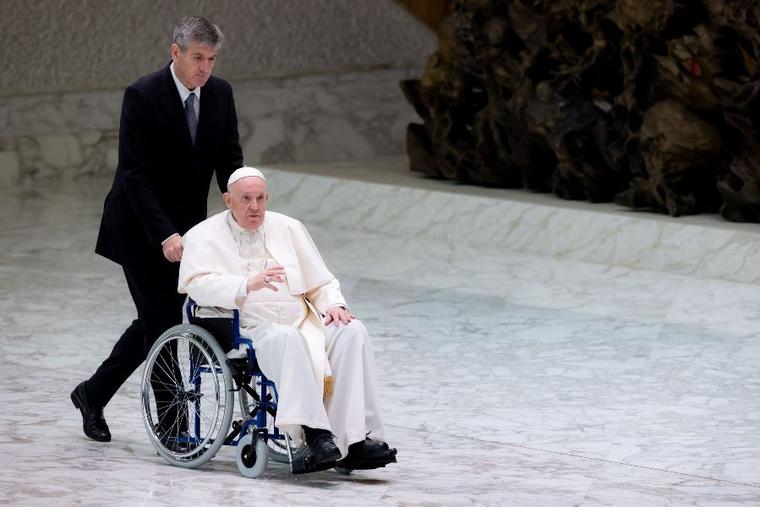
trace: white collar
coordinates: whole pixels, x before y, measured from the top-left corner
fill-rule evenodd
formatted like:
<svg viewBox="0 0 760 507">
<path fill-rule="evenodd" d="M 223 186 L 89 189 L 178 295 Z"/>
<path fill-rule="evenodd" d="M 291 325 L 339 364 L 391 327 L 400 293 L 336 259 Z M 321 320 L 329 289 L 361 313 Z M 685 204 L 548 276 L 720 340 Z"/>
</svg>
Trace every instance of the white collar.
<svg viewBox="0 0 760 507">
<path fill-rule="evenodd" d="M 249 231 L 240 226 L 233 217 L 232 213 L 228 209 L 226 220 L 234 237 L 238 242 L 242 236 L 246 234 L 255 235 L 257 232 L 261 240 L 265 242 L 265 235 L 263 222 L 259 228 L 254 231 Z"/>
<path fill-rule="evenodd" d="M 196 103 L 199 104 L 200 100 L 200 95 L 201 87 L 197 87 L 191 91 L 186 87 L 182 83 L 178 78 L 174 70 L 173 61 L 170 65 L 170 70 L 174 81 L 178 91 L 183 105 L 188 97 L 191 93 L 196 95 Z M 200 111 L 196 106 L 196 112 Z"/>
</svg>

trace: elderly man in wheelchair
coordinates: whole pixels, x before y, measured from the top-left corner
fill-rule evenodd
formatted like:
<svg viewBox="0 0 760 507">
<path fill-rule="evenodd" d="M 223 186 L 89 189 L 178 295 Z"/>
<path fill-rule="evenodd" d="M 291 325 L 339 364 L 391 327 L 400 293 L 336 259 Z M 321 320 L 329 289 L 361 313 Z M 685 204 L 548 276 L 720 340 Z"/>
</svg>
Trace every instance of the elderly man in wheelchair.
<svg viewBox="0 0 760 507">
<path fill-rule="evenodd" d="M 384 432 L 378 406 L 374 358 L 367 329 L 348 309 L 338 281 L 327 268 L 309 234 L 299 221 L 265 209 L 269 196 L 264 175 L 256 169 L 244 166 L 230 176 L 224 199 L 228 209 L 196 225 L 183 238 L 184 250 L 180 267 L 179 291 L 190 296 L 186 311 L 189 322 L 170 329 L 159 338 L 148 355 L 143 380 L 142 410 L 148 433 L 159 454 L 172 464 L 191 468 L 207 462 L 224 444 L 236 446 L 238 467 L 245 476 L 257 477 L 264 471 L 268 457 L 290 464 L 293 473 L 306 473 L 333 468 L 346 474 L 352 470 L 379 468 L 396 461 L 396 451 L 384 443 Z M 242 418 L 233 422 L 235 392 Z"/>
</svg>

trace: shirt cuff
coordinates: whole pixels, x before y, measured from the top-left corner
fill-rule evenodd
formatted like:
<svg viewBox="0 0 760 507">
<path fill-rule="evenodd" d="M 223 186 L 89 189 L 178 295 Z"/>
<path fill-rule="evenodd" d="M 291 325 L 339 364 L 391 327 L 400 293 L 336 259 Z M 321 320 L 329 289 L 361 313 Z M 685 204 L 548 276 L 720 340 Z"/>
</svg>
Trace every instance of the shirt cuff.
<svg viewBox="0 0 760 507">
<path fill-rule="evenodd" d="M 165 239 L 161 243 L 162 246 L 168 241 L 175 236 L 179 236 L 179 233 L 175 233 Z"/>
<path fill-rule="evenodd" d="M 238 289 L 237 293 L 235 297 L 235 303 L 241 310 L 243 306 L 247 297 L 247 283 L 248 279 L 244 278 L 241 283 Z"/>
</svg>

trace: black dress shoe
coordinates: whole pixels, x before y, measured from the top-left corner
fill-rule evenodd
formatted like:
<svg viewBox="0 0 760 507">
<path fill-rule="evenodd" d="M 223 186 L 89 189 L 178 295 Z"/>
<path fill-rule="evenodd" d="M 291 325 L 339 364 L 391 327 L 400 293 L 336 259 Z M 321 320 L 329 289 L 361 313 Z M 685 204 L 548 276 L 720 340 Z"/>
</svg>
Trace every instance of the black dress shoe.
<svg viewBox="0 0 760 507">
<path fill-rule="evenodd" d="M 170 451 L 181 454 L 187 453 L 194 449 L 197 445 L 197 444 L 187 431 L 181 431 L 176 435 L 159 435 L 159 438 L 163 446 Z"/>
<path fill-rule="evenodd" d="M 102 442 L 109 442 L 112 438 L 107 424 L 103 415 L 103 407 L 94 407 L 88 401 L 85 389 L 84 382 L 82 382 L 71 392 L 70 397 L 75 407 L 80 410 L 83 418 L 83 430 L 85 435 L 94 440 Z"/>
<path fill-rule="evenodd" d="M 308 448 L 312 455 L 314 463 L 320 464 L 334 462 L 341 457 L 341 453 L 336 445 L 330 432 L 326 432 L 317 436 L 310 442 L 308 442 Z"/>
<path fill-rule="evenodd" d="M 389 451 L 389 447 L 387 443 L 367 438 L 365 440 L 349 445 L 349 454 L 353 454 L 363 456 L 386 455 Z"/>
<path fill-rule="evenodd" d="M 385 443 L 366 438 L 364 441 L 357 442 L 349 446 L 348 454 L 345 458 L 338 461 L 335 466 L 347 470 L 366 470 L 384 467 L 388 464 L 397 462 L 396 456 L 397 452 L 396 448 L 391 448 Z"/>
<path fill-rule="evenodd" d="M 314 430 L 310 428 L 304 428 L 308 447 L 306 453 L 298 459 L 293 461 L 292 466 L 292 472 L 295 474 L 300 474 L 326 470 L 334 467 L 341 454 L 333 439 L 331 432 L 326 430 Z"/>
</svg>

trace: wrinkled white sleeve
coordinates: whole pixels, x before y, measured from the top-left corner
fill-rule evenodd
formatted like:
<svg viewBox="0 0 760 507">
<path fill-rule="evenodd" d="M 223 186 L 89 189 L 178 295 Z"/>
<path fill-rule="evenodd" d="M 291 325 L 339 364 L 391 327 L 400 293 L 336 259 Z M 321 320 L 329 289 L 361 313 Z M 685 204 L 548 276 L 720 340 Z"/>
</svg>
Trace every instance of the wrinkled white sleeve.
<svg viewBox="0 0 760 507">
<path fill-rule="evenodd" d="M 330 281 L 310 291 L 305 294 L 306 298 L 313 304 L 315 308 L 320 314 L 324 315 L 327 309 L 334 306 L 342 306 L 348 310 L 348 307 L 340 289 L 340 284 L 336 278 L 332 278 Z"/>
<path fill-rule="evenodd" d="M 244 276 L 225 273 L 223 264 L 218 258 L 218 253 L 213 251 L 209 242 L 188 233 L 183 240 L 183 255 L 180 265 L 178 285 L 178 292 L 188 294 L 199 306 L 210 306 L 231 309 L 242 309 L 245 297 L 240 298 L 242 286 L 242 294 L 245 295 L 245 285 L 248 279 Z"/>
</svg>

